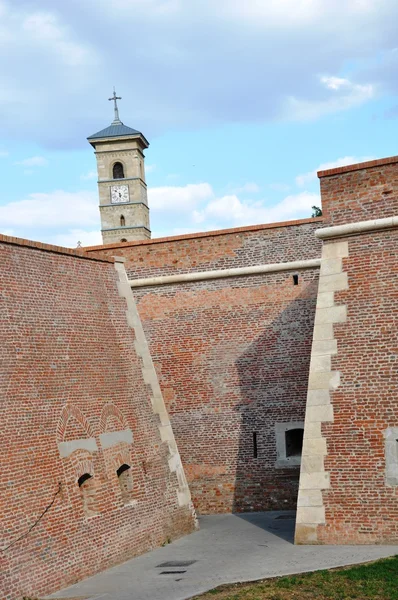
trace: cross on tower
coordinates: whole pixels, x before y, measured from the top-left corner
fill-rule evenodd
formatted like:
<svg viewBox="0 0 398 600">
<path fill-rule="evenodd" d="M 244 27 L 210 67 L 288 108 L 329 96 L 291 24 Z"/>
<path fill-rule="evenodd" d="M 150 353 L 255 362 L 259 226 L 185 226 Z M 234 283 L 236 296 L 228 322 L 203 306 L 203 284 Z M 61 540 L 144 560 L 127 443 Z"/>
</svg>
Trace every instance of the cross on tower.
<svg viewBox="0 0 398 600">
<path fill-rule="evenodd" d="M 117 100 L 122 98 L 117 96 L 114 87 L 113 92 L 113 96 L 107 100 L 112 101 L 114 101 L 114 120 L 111 125 L 122 124 L 120 120 L 119 115 L 117 103 Z"/>
</svg>

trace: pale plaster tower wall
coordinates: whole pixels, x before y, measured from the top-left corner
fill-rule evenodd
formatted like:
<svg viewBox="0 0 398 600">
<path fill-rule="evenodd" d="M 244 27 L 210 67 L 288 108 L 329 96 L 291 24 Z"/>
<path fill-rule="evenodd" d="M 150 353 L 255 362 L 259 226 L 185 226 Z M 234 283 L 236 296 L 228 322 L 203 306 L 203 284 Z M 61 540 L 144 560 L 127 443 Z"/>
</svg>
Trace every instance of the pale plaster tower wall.
<svg viewBox="0 0 398 600">
<path fill-rule="evenodd" d="M 94 147 L 97 163 L 99 198 L 99 204 L 101 219 L 101 231 L 104 244 L 125 241 L 143 240 L 151 237 L 147 191 L 145 179 L 145 161 L 144 150 L 150 146 L 144 135 L 140 132 L 124 125 L 119 118 L 117 103 L 118 98 L 114 92 L 113 96 L 115 116 L 114 120 L 110 126 L 88 137 L 88 141 Z"/>
</svg>

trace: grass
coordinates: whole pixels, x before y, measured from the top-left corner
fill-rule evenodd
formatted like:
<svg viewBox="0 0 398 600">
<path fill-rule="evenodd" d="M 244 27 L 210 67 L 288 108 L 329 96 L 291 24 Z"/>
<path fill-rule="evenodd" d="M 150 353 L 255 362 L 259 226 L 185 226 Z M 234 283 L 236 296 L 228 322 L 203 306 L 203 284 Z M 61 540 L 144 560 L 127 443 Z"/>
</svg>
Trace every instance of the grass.
<svg viewBox="0 0 398 600">
<path fill-rule="evenodd" d="M 398 556 L 381 560 L 371 563 L 347 568 L 319 571 L 311 573 L 265 580 L 248 584 L 235 584 L 221 586 L 195 598 L 198 600 L 356 600 L 398 600 Z"/>
</svg>

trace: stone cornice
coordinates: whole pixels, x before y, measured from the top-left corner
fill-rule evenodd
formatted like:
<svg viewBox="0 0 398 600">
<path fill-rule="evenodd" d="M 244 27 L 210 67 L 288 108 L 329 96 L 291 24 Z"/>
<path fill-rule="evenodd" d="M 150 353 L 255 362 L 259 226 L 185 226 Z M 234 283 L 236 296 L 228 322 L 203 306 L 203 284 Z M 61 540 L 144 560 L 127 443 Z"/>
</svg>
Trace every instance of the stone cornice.
<svg viewBox="0 0 398 600">
<path fill-rule="evenodd" d="M 390 229 L 398 226 L 398 215 L 390 217 L 366 221 L 351 223 L 324 228 L 316 230 L 315 235 L 321 239 L 335 238 L 358 234 L 371 231 L 375 231 L 383 229 Z"/>
<path fill-rule="evenodd" d="M 148 278 L 129 280 L 130 287 L 140 287 L 192 282 L 207 280 L 254 275 L 291 270 L 297 270 L 320 267 L 321 259 L 311 259 L 308 260 L 252 266 L 218 270 L 186 273 Z"/>
</svg>

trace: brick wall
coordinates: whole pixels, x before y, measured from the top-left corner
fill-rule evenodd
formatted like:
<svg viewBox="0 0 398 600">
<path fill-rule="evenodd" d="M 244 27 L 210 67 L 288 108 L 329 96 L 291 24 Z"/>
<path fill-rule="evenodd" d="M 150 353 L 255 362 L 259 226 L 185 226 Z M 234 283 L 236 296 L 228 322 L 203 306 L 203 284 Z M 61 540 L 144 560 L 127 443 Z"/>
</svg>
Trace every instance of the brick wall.
<svg viewBox="0 0 398 600">
<path fill-rule="evenodd" d="M 398 156 L 384 159 L 376 160 L 319 172 L 323 213 L 326 221 L 333 225 L 376 219 L 398 214 Z"/>
<path fill-rule="evenodd" d="M 303 421 L 317 286 L 318 269 L 309 269 L 174 285 L 133 288 L 179 447 L 195 506 L 202 513 L 289 508 L 295 508 L 299 473 L 299 467 L 275 468 L 276 452 L 275 423 Z M 104 256 L 123 255 L 131 279 L 319 258 L 321 245 L 313 232 L 323 224 L 321 218 L 298 222 L 261 226 L 184 236 L 147 242 L 122 244 L 103 249 Z M 257 434 L 257 458 L 253 457 L 253 433 Z M 299 285 L 294 285 L 292 276 L 299 273 Z"/>
<path fill-rule="evenodd" d="M 349 256 L 342 262 L 348 277 L 348 290 L 336 292 L 336 304 L 345 304 L 347 308 L 347 322 L 334 325 L 338 351 L 332 359 L 332 369 L 341 372 L 341 385 L 330 394 L 334 412 L 334 422 L 322 424 L 323 434 L 327 441 L 327 454 L 325 458 L 325 470 L 330 473 L 330 489 L 323 492 L 327 523 L 318 527 L 318 540 L 322 543 L 340 544 L 377 543 L 398 543 L 398 486 L 386 485 L 385 433 L 387 428 L 398 427 L 398 314 L 397 310 L 398 290 L 398 266 L 397 262 L 398 234 L 396 230 L 368 233 L 348 239 Z"/>
<path fill-rule="evenodd" d="M 303 543 L 357 544 L 398 542 L 398 375 L 397 371 L 398 349 L 398 263 L 397 259 L 398 231 L 391 218 L 387 228 L 371 231 L 363 229 L 341 237 L 341 231 L 330 229 L 323 246 L 310 372 L 296 532 L 296 542 Z M 392 158 L 321 173 L 322 203 L 328 220 L 334 225 L 396 216 L 398 212 L 398 158 Z"/>
<path fill-rule="evenodd" d="M 169 470 L 167 444 L 161 443 L 158 416 L 154 414 L 134 346 L 134 334 L 126 322 L 126 301 L 118 295 L 116 267 L 110 262 L 80 258 L 80 253 L 2 237 L 0 241 L 2 310 L 0 319 L 2 366 L 0 382 L 2 435 L 0 440 L 2 461 L 0 473 L 2 579 L 0 585 L 0 597 L 8 600 L 48 593 L 192 530 L 195 525 L 190 506 L 179 506 L 177 476 Z M 26 533 L 54 498 L 54 503 L 31 532 Z M 124 470 L 119 481 L 117 470 L 124 465 Z"/>
</svg>

